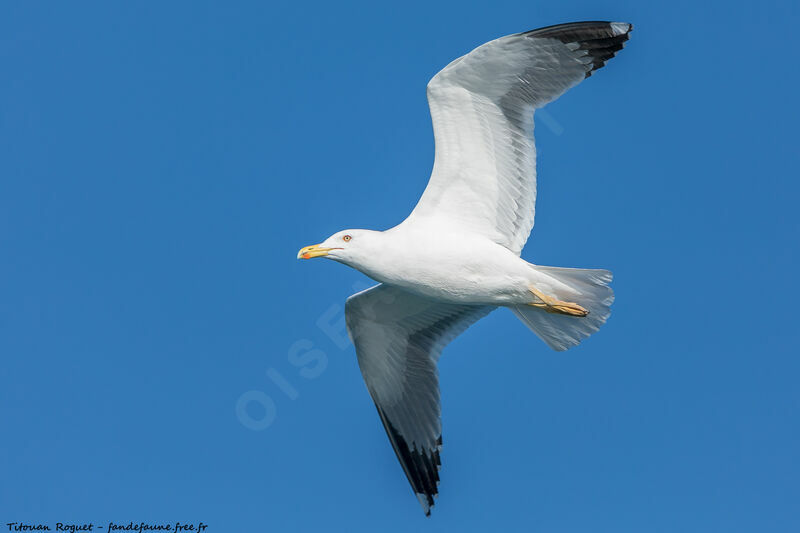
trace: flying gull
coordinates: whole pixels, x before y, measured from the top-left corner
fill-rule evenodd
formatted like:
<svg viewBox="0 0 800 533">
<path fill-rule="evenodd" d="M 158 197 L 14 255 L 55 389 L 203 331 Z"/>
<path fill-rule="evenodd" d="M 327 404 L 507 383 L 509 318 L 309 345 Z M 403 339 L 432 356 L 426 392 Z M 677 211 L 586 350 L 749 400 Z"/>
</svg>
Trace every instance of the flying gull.
<svg viewBox="0 0 800 533">
<path fill-rule="evenodd" d="M 521 259 L 520 254 L 533 226 L 536 185 L 533 111 L 554 100 L 600 68 L 622 48 L 632 29 L 631 24 L 615 22 L 578 22 L 553 26 L 498 38 L 451 62 L 428 83 L 427 94 L 435 134 L 435 160 L 429 183 L 416 207 L 402 223 L 386 231 L 355 229 L 340 231 L 319 244 L 300 249 L 298 258 L 324 257 L 353 267 L 380 283 L 351 297 L 346 301 L 346 322 L 362 374 L 399 461 L 427 516 L 438 492 L 441 443 L 441 427 L 437 361 L 443 348 L 471 325 L 501 305 L 512 310 L 520 320 L 554 350 L 567 350 L 598 330 L 608 317 L 613 297 L 610 271 L 539 266 Z"/>
</svg>

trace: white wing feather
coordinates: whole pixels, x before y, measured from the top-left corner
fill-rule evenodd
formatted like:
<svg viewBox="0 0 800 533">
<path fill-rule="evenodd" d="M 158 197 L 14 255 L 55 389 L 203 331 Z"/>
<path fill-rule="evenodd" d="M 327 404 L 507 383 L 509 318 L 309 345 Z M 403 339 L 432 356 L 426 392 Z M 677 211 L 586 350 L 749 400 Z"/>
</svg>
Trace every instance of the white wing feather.
<svg viewBox="0 0 800 533">
<path fill-rule="evenodd" d="M 533 226 L 536 191 L 536 154 L 533 133 L 533 111 L 556 98 L 581 81 L 619 50 L 631 29 L 630 24 L 605 22 L 562 25 L 504 37 L 487 43 L 449 64 L 430 81 L 427 91 L 436 144 L 434 165 L 430 181 L 419 202 L 405 223 L 412 224 L 433 223 L 483 235 L 519 254 Z"/>
</svg>

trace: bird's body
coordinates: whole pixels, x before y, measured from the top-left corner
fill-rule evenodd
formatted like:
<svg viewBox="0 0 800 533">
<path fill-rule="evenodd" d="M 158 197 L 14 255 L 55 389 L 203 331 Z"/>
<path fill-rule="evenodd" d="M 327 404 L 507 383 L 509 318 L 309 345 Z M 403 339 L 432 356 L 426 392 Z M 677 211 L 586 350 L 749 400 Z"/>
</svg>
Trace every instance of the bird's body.
<svg viewBox="0 0 800 533">
<path fill-rule="evenodd" d="M 519 256 L 533 226 L 536 191 L 536 155 L 533 137 L 533 113 L 599 69 L 621 49 L 633 27 L 628 23 L 581 22 L 558 25 L 504 37 L 483 45 L 447 65 L 428 83 L 428 96 L 436 142 L 436 157 L 430 180 L 417 206 L 403 223 L 386 231 L 346 230 L 333 235 L 320 244 L 301 249 L 298 258 L 326 257 L 357 269 L 381 283 L 347 299 L 346 326 L 356 348 L 360 369 L 391 443 L 424 511 L 428 514 L 438 492 L 441 434 L 437 363 L 443 347 L 472 324 L 499 306 L 508 308 L 552 349 L 566 351 L 597 331 L 608 318 L 613 297 L 610 271 L 548 267 L 530 264 Z"/>
<path fill-rule="evenodd" d="M 509 250 L 480 235 L 446 231 L 438 232 L 421 227 L 401 225 L 376 235 L 376 247 L 378 251 L 354 267 L 377 281 L 404 288 L 419 295 L 453 303 L 480 305 L 510 305 L 530 303 L 533 299 L 528 288 L 530 284 L 543 280 L 547 276 L 538 273 L 531 265 Z"/>
</svg>

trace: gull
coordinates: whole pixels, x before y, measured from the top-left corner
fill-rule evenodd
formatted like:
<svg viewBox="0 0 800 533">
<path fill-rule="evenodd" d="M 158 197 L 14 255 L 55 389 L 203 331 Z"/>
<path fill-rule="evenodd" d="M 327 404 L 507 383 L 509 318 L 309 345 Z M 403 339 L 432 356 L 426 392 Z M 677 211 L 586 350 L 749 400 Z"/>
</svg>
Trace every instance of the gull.
<svg viewBox="0 0 800 533">
<path fill-rule="evenodd" d="M 346 299 L 346 324 L 364 381 L 395 452 L 425 514 L 429 515 L 438 491 L 442 438 L 437 363 L 443 348 L 468 327 L 498 307 L 507 307 L 552 349 L 560 351 L 575 346 L 606 323 L 613 298 L 608 270 L 562 268 L 534 265 L 519 257 L 533 226 L 536 191 L 536 154 L 533 136 L 535 110 L 552 101 L 606 64 L 625 44 L 633 25 L 619 22 L 578 22 L 546 27 L 493 40 L 452 61 L 431 79 L 426 89 L 435 136 L 435 159 L 430 180 L 415 208 L 402 223 L 385 231 L 351 229 L 337 232 L 319 244 L 302 248 L 297 258 L 325 257 L 357 269 L 379 283 Z"/>
</svg>

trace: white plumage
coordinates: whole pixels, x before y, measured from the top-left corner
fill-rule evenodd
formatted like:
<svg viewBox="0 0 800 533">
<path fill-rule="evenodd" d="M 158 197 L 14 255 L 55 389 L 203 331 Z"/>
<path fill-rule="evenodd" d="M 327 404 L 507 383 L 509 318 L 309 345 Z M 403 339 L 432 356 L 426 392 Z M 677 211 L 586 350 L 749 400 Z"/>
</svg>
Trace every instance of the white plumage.
<svg viewBox="0 0 800 533">
<path fill-rule="evenodd" d="M 596 331 L 607 319 L 613 299 L 609 271 L 542 267 L 525 262 L 519 256 L 533 226 L 536 191 L 536 155 L 533 137 L 533 111 L 553 100 L 601 67 L 622 48 L 633 27 L 628 23 L 584 22 L 559 25 L 504 37 L 485 44 L 446 66 L 428 83 L 428 96 L 436 143 L 436 157 L 430 181 L 415 209 L 403 223 L 387 231 L 345 230 L 299 252 L 300 258 L 327 257 L 362 271 L 381 284 L 348 298 L 346 309 L 347 327 L 356 348 L 360 369 L 397 456 L 427 515 L 437 493 L 441 429 L 437 361 L 443 347 L 472 324 L 499 306 L 508 307 L 554 350 L 571 348 Z"/>
</svg>

